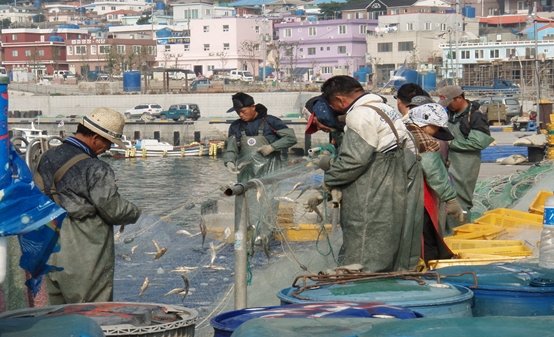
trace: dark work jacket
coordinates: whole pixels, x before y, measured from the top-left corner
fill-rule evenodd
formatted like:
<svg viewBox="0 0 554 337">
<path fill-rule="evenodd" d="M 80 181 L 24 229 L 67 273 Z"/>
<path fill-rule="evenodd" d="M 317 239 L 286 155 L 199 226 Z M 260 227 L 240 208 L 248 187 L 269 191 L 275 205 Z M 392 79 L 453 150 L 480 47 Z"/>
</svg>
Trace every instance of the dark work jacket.
<svg viewBox="0 0 554 337">
<path fill-rule="evenodd" d="M 263 134 L 269 143 L 273 143 L 278 139 L 276 131 L 287 128 L 286 124 L 280 119 L 274 116 L 267 114 L 267 108 L 261 104 L 256 104 L 255 108 L 258 114 L 254 120 L 250 122 L 245 122 L 240 119 L 235 120 L 230 126 L 228 136 L 235 136 L 238 144 L 240 144 L 241 132 L 244 131 L 247 136 L 255 136 L 259 134 L 260 123 L 265 120 L 263 128 Z"/>
<path fill-rule="evenodd" d="M 469 104 L 465 111 L 461 113 L 457 113 L 452 111 L 448 109 L 449 122 L 455 124 L 459 124 L 459 128 L 463 135 L 467 138 L 469 133 L 472 129 L 480 131 L 490 136 L 490 131 L 487 118 L 485 114 L 480 111 L 480 105 L 478 102 L 466 100 Z"/>
</svg>

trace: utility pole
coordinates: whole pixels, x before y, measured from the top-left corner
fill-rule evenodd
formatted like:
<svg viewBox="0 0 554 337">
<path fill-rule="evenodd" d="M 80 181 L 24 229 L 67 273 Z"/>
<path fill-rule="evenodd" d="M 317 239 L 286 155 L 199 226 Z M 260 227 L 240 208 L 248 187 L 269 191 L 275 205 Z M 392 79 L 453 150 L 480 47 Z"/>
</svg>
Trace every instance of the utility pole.
<svg viewBox="0 0 554 337">
<path fill-rule="evenodd" d="M 536 119 L 537 127 L 537 133 L 540 133 L 540 125 L 541 119 L 540 112 L 541 94 L 540 85 L 539 68 L 538 47 L 537 24 L 537 2 L 535 1 L 533 6 L 533 10 L 532 19 L 534 36 L 535 62 L 535 71 L 534 82 L 536 93 L 536 103 L 537 115 Z"/>
<path fill-rule="evenodd" d="M 454 80 L 454 84 L 458 84 L 459 82 L 458 77 L 459 79 L 459 73 L 458 75 L 459 69 L 459 32 L 460 26 L 459 22 L 460 10 L 460 5 L 459 0 L 456 1 L 455 14 L 455 28 L 454 26 L 455 32 L 455 63 Z"/>
</svg>

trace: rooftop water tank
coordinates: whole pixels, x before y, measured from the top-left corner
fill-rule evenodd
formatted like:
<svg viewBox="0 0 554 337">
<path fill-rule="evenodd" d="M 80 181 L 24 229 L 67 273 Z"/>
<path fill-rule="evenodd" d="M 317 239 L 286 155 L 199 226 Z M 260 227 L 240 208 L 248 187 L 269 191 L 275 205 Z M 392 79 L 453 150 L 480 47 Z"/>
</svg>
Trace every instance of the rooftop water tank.
<svg viewBox="0 0 554 337">
<path fill-rule="evenodd" d="M 156 3 L 156 8 L 154 9 L 159 10 L 164 10 L 165 8 L 166 7 L 164 2 L 162 1 L 160 1 Z"/>
<path fill-rule="evenodd" d="M 476 11 L 475 7 L 465 5 L 462 9 L 462 14 L 464 17 L 471 18 L 475 18 L 476 16 Z"/>
<path fill-rule="evenodd" d="M 123 73 L 123 88 L 124 92 L 132 92 L 141 91 L 141 73 L 138 71 L 128 71 Z"/>
</svg>

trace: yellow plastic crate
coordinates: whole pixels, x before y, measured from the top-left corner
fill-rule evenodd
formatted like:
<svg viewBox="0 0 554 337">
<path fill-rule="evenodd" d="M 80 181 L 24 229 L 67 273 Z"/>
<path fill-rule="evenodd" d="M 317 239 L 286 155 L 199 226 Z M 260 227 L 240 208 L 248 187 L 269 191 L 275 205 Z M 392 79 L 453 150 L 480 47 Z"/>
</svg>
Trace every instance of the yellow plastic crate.
<svg viewBox="0 0 554 337">
<path fill-rule="evenodd" d="M 542 228 L 542 216 L 535 214 L 528 213 L 524 212 L 525 216 L 515 213 L 507 213 L 503 214 L 499 212 L 487 212 L 481 217 L 475 220 L 476 223 L 499 226 L 510 229 L 517 228 L 528 228 L 533 229 Z"/>
<path fill-rule="evenodd" d="M 448 237 L 444 238 L 445 243 L 447 244 L 449 248 L 453 250 L 462 249 L 485 248 L 491 247 L 514 246 L 524 245 L 524 242 L 520 240 L 482 240 L 478 239 L 474 240 L 458 239 L 454 236 L 455 237 Z"/>
<path fill-rule="evenodd" d="M 477 224 L 471 223 L 463 225 L 454 228 L 454 234 L 451 238 L 460 239 L 486 239 L 488 240 L 493 239 L 505 232 L 505 229 L 499 226 L 487 224 Z"/>
<path fill-rule="evenodd" d="M 276 239 L 283 242 L 286 238 L 287 241 L 316 241 L 318 238 L 322 241 L 325 237 L 326 233 L 330 233 L 332 229 L 332 225 L 328 224 L 324 225 L 323 230 L 320 224 L 300 224 L 294 227 L 281 228 L 281 230 L 275 233 Z"/>
<path fill-rule="evenodd" d="M 433 270 L 435 269 L 452 266 L 469 265 L 483 265 L 500 262 L 511 262 L 522 258 L 523 257 L 500 256 L 489 255 L 485 255 L 481 254 L 481 257 L 477 257 L 465 258 L 452 259 L 442 260 L 432 260 L 428 261 L 429 269 Z"/>
<path fill-rule="evenodd" d="M 543 215 L 544 211 L 544 204 L 547 198 L 553 195 L 554 195 L 553 191 L 548 191 L 542 190 L 537 193 L 537 194 L 529 207 L 529 212 L 536 214 L 538 214 Z"/>
<path fill-rule="evenodd" d="M 463 255 L 469 253 L 472 254 L 486 254 L 490 255 L 513 256 L 531 256 L 532 254 L 531 249 L 521 243 L 520 245 L 508 246 L 490 247 L 486 247 L 466 249 L 452 249 L 453 252 L 463 258 L 467 256 Z"/>
</svg>

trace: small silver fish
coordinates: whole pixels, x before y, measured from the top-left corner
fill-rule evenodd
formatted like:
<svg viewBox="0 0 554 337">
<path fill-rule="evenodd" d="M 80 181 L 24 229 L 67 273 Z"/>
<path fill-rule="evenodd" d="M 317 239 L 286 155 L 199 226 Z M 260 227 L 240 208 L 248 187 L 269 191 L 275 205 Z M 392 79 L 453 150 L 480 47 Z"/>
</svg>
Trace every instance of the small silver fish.
<svg viewBox="0 0 554 337">
<path fill-rule="evenodd" d="M 132 247 L 131 250 L 131 255 L 133 255 L 138 247 L 138 245 L 136 245 Z"/>
<path fill-rule="evenodd" d="M 184 273 L 196 270 L 199 267 L 197 267 L 180 266 L 170 271 L 173 272 L 180 273 Z"/>
<path fill-rule="evenodd" d="M 145 277 L 145 278 L 140 288 L 139 296 L 142 296 L 148 287 L 150 282 L 148 278 L 149 277 Z"/>
<path fill-rule="evenodd" d="M 167 252 L 167 248 L 165 247 L 160 247 L 156 241 L 154 240 L 152 240 L 153 243 L 156 249 L 156 253 L 154 257 L 155 261 L 156 260 L 160 258 Z"/>
<path fill-rule="evenodd" d="M 182 277 L 184 285 L 182 288 L 175 288 L 163 295 L 166 296 L 172 295 L 176 294 L 179 295 L 183 297 L 183 299 L 187 296 L 189 291 L 190 283 L 187 276 L 183 273 L 180 276 Z"/>
<path fill-rule="evenodd" d="M 202 217 L 199 225 L 200 229 L 200 232 L 202 236 L 202 248 L 204 245 L 207 233 L 207 228 L 205 222 L 203 218 Z"/>
</svg>

